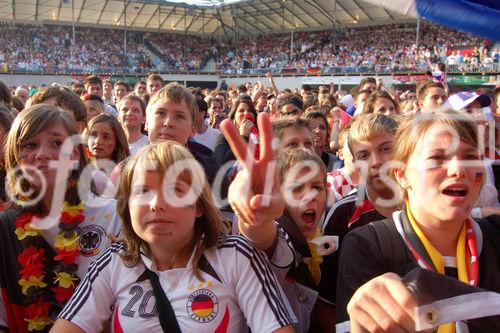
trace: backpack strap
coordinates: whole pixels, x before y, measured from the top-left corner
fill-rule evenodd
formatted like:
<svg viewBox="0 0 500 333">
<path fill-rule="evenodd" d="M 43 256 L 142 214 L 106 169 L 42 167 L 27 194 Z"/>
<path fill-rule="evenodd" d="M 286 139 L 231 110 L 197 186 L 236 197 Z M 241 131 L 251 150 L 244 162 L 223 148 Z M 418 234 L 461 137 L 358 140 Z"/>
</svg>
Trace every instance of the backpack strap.
<svg viewBox="0 0 500 333">
<path fill-rule="evenodd" d="M 496 216 L 489 219 L 483 219 L 477 220 L 483 234 L 485 234 L 487 239 L 489 239 L 494 249 L 499 262 L 500 264 L 500 219 Z M 483 243 L 484 245 L 484 240 Z"/>
<path fill-rule="evenodd" d="M 393 272 L 399 275 L 405 272 L 405 268 L 408 262 L 408 257 L 405 255 L 407 250 L 403 242 L 398 241 L 400 236 L 395 230 L 395 226 L 392 217 L 380 221 L 376 221 L 369 224 L 375 232 L 381 252 L 386 260 L 386 267 L 387 271 Z"/>
<path fill-rule="evenodd" d="M 158 275 L 154 272 L 150 270 L 146 266 L 146 272 L 153 288 L 153 292 L 156 299 L 159 319 L 163 332 L 174 333 L 181 333 L 181 331 L 174 311 L 171 304 L 162 287 L 160 283 Z"/>
</svg>

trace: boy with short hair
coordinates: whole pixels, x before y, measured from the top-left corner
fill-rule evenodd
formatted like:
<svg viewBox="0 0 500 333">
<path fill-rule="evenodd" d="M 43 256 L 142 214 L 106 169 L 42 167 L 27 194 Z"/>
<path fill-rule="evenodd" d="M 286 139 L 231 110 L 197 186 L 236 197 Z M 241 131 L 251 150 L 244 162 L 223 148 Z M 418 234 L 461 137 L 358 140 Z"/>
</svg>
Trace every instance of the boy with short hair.
<svg viewBox="0 0 500 333">
<path fill-rule="evenodd" d="M 217 140 L 220 134 L 220 131 L 208 125 L 207 122 L 208 105 L 203 98 L 203 95 L 197 94 L 195 96 L 198 107 L 199 113 L 198 121 L 196 127 L 197 132 L 193 138 L 193 140 L 207 147 L 212 151 L 214 151 Z M 215 104 L 221 106 L 220 100 L 212 99 L 210 104 L 214 105 Z"/>
<path fill-rule="evenodd" d="M 319 248 L 326 240 L 322 237 L 319 225 L 326 208 L 328 193 L 326 189 L 326 167 L 318 156 L 312 151 L 301 148 L 287 150 L 278 159 L 280 180 L 285 201 L 285 210 L 282 217 L 277 220 L 279 227 L 286 235 L 294 254 L 295 259 L 290 266 L 280 269 L 276 269 L 286 295 L 299 321 L 295 326 L 297 332 L 321 331 L 321 320 L 315 311 L 321 301 L 318 297 L 318 287 L 322 278 L 323 257 Z M 330 306 L 330 315 L 334 317 L 334 309 Z M 336 281 L 325 282 L 333 285 Z"/>
<path fill-rule="evenodd" d="M 106 79 L 102 81 L 103 83 L 103 100 L 108 104 L 114 104 L 113 101 L 113 83 L 110 79 Z"/>
<path fill-rule="evenodd" d="M 347 111 L 346 112 L 351 115 L 356 116 L 362 113 L 363 111 L 364 105 L 370 97 L 372 93 L 372 91 L 367 89 L 363 90 L 360 90 L 355 92 L 354 97 L 354 109 L 352 112 L 352 114 Z"/>
<path fill-rule="evenodd" d="M 366 114 L 360 116 L 352 122 L 347 139 L 347 144 L 360 175 L 360 182 L 355 193 L 350 194 L 334 204 L 326 216 L 322 234 L 338 236 L 340 246 L 345 235 L 352 229 L 387 217 L 397 210 L 399 201 L 392 188 L 387 185 L 381 172 L 385 164 L 393 160 L 394 148 L 394 137 L 397 126 L 397 122 L 393 118 L 380 114 Z M 326 281 L 337 281 L 338 255 L 335 253 L 326 259 L 328 267 L 334 267 L 334 269 L 322 270 Z M 335 304 L 336 291 L 334 283 L 320 285 L 320 291 L 325 295 L 328 302 Z"/>
<path fill-rule="evenodd" d="M 348 148 L 352 154 L 355 165 L 360 175 L 360 185 L 357 192 L 347 196 L 335 204 L 329 212 L 324 227 L 325 234 L 337 235 L 342 237 L 354 227 L 387 217 L 396 209 L 396 202 L 392 205 L 385 205 L 381 201 L 394 199 L 394 191 L 385 182 L 380 172 L 384 165 L 392 160 L 394 145 L 394 135 L 398 124 L 393 118 L 379 114 L 360 115 L 352 124 L 347 136 Z"/>
<path fill-rule="evenodd" d="M 140 97 L 140 98 L 144 98 L 145 95 L 147 95 L 147 85 L 145 81 L 144 80 L 140 80 L 136 82 L 134 86 L 134 94 Z"/>
<path fill-rule="evenodd" d="M 313 142 L 314 144 L 313 135 L 309 120 L 302 118 L 288 116 L 279 118 L 271 124 L 276 138 L 279 138 L 279 145 L 277 149 L 277 155 L 279 155 L 290 149 L 297 148 L 304 148 L 313 151 Z"/>
<path fill-rule="evenodd" d="M 95 75 L 90 76 L 85 79 L 84 84 L 85 89 L 89 95 L 96 95 L 102 98 L 104 93 L 103 90 L 103 81 L 99 76 Z M 110 114 L 116 117 L 118 117 L 118 113 L 117 111 L 111 104 L 105 103 L 105 107 L 104 108 L 106 113 Z"/>
<path fill-rule="evenodd" d="M 114 103 L 115 105 L 119 103 L 126 95 L 128 95 L 130 89 L 127 83 L 123 81 L 119 80 L 114 85 L 113 93 L 114 95 Z"/>
<path fill-rule="evenodd" d="M 151 96 L 149 103 L 146 109 L 146 117 L 145 128 L 148 133 L 149 141 L 153 142 L 165 140 L 171 140 L 176 141 L 188 147 L 188 148 L 195 158 L 204 168 L 208 179 L 211 184 L 218 170 L 218 165 L 213 157 L 210 149 L 198 143 L 191 140 L 196 133 L 196 126 L 199 115 L 197 103 L 193 95 L 185 88 L 181 85 L 175 82 L 167 85 Z"/>
<path fill-rule="evenodd" d="M 429 81 L 425 81 L 419 84 L 418 84 L 416 89 L 417 99 L 419 109 L 423 112 L 431 112 L 436 110 L 442 106 L 446 102 L 448 95 L 443 84 L 439 82 Z"/>
<path fill-rule="evenodd" d="M 91 75 L 86 78 L 84 82 L 85 89 L 89 95 L 97 95 L 101 97 L 103 97 L 103 81 L 99 76 L 95 75 Z"/>
<path fill-rule="evenodd" d="M 218 129 L 221 121 L 227 118 L 227 115 L 224 110 L 224 104 L 222 99 L 215 97 L 211 96 L 207 98 L 208 111 L 207 109 L 208 119 L 208 125 L 214 129 Z"/>
<path fill-rule="evenodd" d="M 150 96 L 154 95 L 157 92 L 164 87 L 165 83 L 164 79 L 159 75 L 157 74 L 150 74 L 147 79 L 147 91 Z"/>
</svg>

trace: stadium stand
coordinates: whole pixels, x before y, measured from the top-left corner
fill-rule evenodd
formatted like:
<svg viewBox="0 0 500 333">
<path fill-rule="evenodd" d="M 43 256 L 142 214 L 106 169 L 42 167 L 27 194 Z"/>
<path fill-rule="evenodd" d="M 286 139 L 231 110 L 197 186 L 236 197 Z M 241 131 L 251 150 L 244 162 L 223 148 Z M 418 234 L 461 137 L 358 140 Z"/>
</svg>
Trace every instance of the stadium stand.
<svg viewBox="0 0 500 333">
<path fill-rule="evenodd" d="M 399 24 L 353 29 L 345 29 L 334 38 L 331 30 L 299 32 L 294 36 L 293 53 L 290 55 L 291 34 L 276 34 L 242 38 L 236 42 L 229 40 L 217 41 L 211 38 L 172 33 L 127 31 L 127 51 L 123 46 L 124 32 L 120 30 L 76 27 L 75 32 L 75 45 L 72 45 L 71 27 L 65 26 L 2 23 L 0 27 L 0 64 L 5 72 L 41 72 L 45 73 L 80 72 L 104 73 L 108 72 L 135 73 L 183 71 L 204 71 L 208 60 L 216 61 L 216 71 L 225 74 L 263 74 L 268 71 L 278 74 L 316 74 L 418 72 L 424 72 L 430 69 L 430 63 L 444 62 L 448 65 L 447 72 L 482 71 L 498 71 L 499 50 L 485 39 L 427 23 L 421 27 L 421 42 L 418 49 L 415 44 L 415 24 Z M 472 54 L 475 48 L 479 55 L 476 59 Z M 456 55 L 461 52 L 461 57 Z"/>
</svg>

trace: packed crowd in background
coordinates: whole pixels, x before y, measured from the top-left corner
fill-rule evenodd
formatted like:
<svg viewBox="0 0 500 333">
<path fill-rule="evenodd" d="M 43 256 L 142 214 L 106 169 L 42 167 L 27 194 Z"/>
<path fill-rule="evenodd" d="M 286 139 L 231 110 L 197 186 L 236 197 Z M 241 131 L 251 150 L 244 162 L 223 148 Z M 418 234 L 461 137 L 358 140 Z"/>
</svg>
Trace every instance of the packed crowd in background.
<svg viewBox="0 0 500 333">
<path fill-rule="evenodd" d="M 498 67 L 500 53 L 493 42 L 423 22 L 418 48 L 415 44 L 415 25 L 404 24 L 333 31 L 298 32 L 257 37 L 234 40 L 207 39 L 181 34 L 128 31 L 125 50 L 124 31 L 76 27 L 74 45 L 71 26 L 0 24 L 0 63 L 5 71 L 16 70 L 48 73 L 66 71 L 93 72 L 70 84 L 13 85 L 0 81 L 0 322 L 0 333 L 165 332 L 411 332 L 415 331 L 460 332 L 500 332 L 500 87 L 483 86 L 471 91 L 458 90 L 447 77 L 448 73 Z M 387 84 L 379 77 L 365 76 L 350 91 L 338 90 L 334 84 L 285 89 L 275 81 L 276 74 L 335 72 L 340 68 L 378 72 L 421 71 L 419 82 L 401 89 Z M 201 71 L 211 64 L 218 72 L 234 74 L 263 73 L 257 83 L 242 82 L 239 86 L 206 89 L 165 82 L 166 75 L 152 74 L 133 83 L 100 78 L 100 71 Z"/>
<path fill-rule="evenodd" d="M 270 70 L 277 74 L 319 72 L 327 74 L 342 72 L 366 72 L 425 71 L 429 69 L 429 63 L 444 62 L 453 71 L 475 71 L 493 69 L 492 64 L 499 64 L 500 50 L 487 40 L 427 23 L 421 26 L 419 48 L 416 47 L 416 29 L 414 24 L 402 24 L 354 29 L 345 29 L 334 34 L 331 30 L 294 33 L 293 41 L 290 33 L 251 37 L 243 37 L 238 40 L 217 40 L 178 33 L 171 33 L 127 31 L 126 52 L 124 42 L 125 31 L 121 30 L 87 28 L 75 27 L 75 45 L 73 45 L 72 26 L 26 25 L 2 23 L 0 27 L 0 63 L 4 71 L 42 72 L 47 73 L 68 72 L 120 72 L 135 73 L 143 71 L 219 71 L 226 74 L 257 74 Z M 211 59 L 214 67 L 206 68 Z"/>
</svg>

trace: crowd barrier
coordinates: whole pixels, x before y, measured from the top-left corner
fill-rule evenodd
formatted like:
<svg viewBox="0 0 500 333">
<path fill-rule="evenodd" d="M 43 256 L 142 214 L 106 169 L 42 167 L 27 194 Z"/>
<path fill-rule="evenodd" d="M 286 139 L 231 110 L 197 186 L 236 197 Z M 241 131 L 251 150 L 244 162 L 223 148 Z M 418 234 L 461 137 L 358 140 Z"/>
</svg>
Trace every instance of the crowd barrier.
<svg viewBox="0 0 500 333">
<path fill-rule="evenodd" d="M 162 74 L 206 74 L 226 76 L 237 76 L 241 75 L 258 76 L 265 76 L 267 72 L 271 72 L 275 75 L 338 75 L 371 74 L 416 73 L 424 73 L 432 69 L 427 66 L 417 67 L 402 64 L 394 65 L 377 65 L 343 66 L 305 67 L 265 68 L 231 69 L 219 69 L 211 71 L 207 70 L 157 70 L 149 68 L 127 67 L 102 67 L 94 66 L 74 67 L 70 66 L 64 68 L 60 66 L 53 67 L 47 66 L 22 66 L 17 64 L 3 66 L 3 73 L 8 74 L 55 74 L 59 75 L 70 74 L 84 74 L 88 73 L 103 74 L 140 75 L 145 76 L 152 72 Z M 446 72 L 452 74 L 461 73 L 500 73 L 500 62 L 493 63 L 446 65 Z"/>
</svg>

